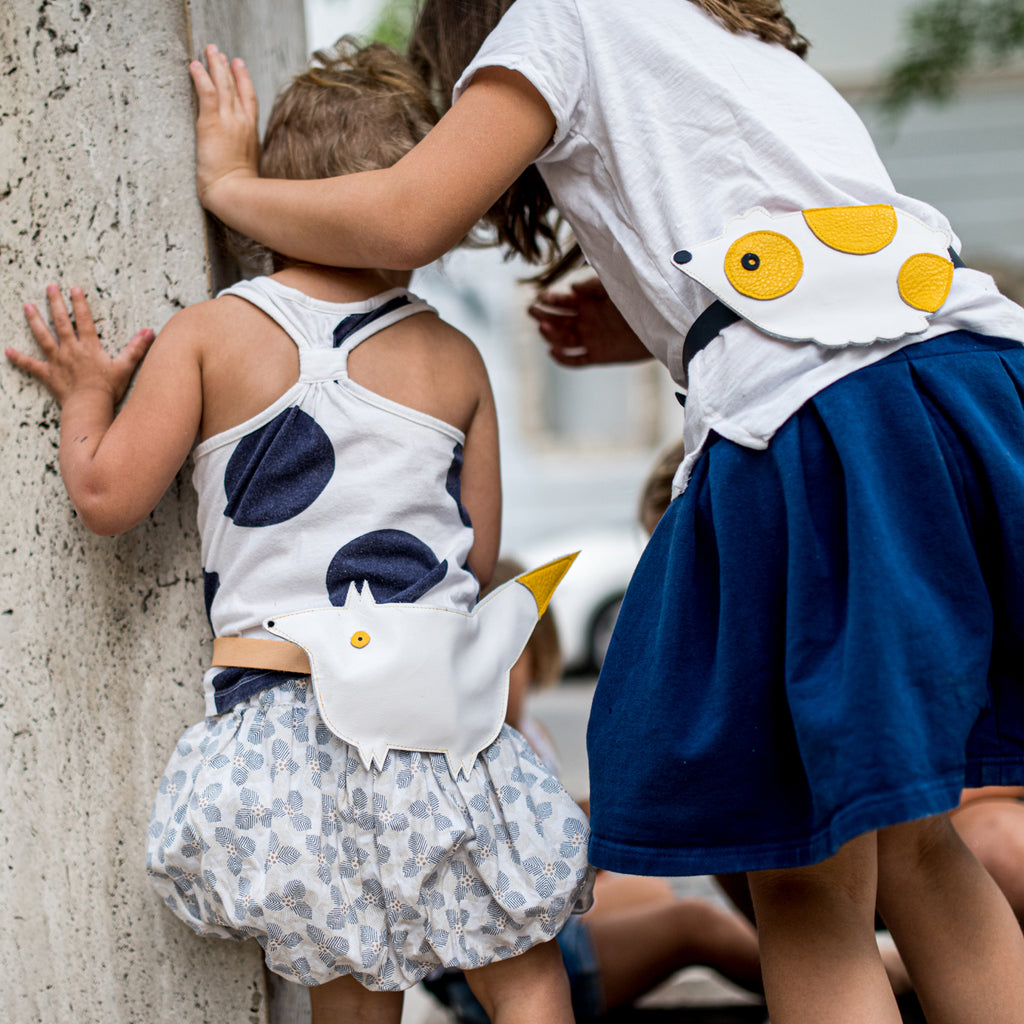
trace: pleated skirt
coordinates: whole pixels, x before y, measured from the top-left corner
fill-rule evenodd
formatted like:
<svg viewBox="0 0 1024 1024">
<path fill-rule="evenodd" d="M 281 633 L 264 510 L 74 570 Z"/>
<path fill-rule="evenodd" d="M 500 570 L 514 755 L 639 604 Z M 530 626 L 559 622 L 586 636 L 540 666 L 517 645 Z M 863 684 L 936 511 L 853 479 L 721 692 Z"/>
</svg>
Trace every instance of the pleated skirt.
<svg viewBox="0 0 1024 1024">
<path fill-rule="evenodd" d="M 672 503 L 652 538 L 627 592 L 596 692 L 587 735 L 591 775 L 591 861 L 611 870 L 672 875 L 792 867 L 821 861 L 858 834 L 951 809 L 964 786 L 1024 784 L 1024 347 L 1019 342 L 958 332 L 914 344 L 833 384 L 805 404 L 760 452 L 719 439 L 699 459 L 687 490 Z"/>
</svg>

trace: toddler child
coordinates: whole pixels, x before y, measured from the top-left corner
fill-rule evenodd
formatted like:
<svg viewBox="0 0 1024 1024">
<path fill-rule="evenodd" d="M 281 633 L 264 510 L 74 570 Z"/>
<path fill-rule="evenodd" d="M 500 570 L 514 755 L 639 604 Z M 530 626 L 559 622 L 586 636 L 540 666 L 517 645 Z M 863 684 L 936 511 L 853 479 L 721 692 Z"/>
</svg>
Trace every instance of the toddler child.
<svg viewBox="0 0 1024 1024">
<path fill-rule="evenodd" d="M 367 752 L 337 735 L 317 685 L 332 650 L 382 652 L 389 610 L 431 605 L 445 625 L 471 612 L 494 567 L 501 523 L 496 417 L 486 372 L 475 346 L 406 289 L 407 271 L 319 266 L 273 254 L 274 273 L 242 282 L 172 318 L 145 357 L 133 392 L 117 416 L 113 411 L 153 336 L 142 333 L 114 360 L 103 353 L 82 290 L 72 288 L 73 326 L 56 287 L 47 290 L 56 340 L 33 305 L 25 308 L 42 360 L 7 350 L 10 360 L 46 384 L 62 407 L 61 470 L 70 497 L 87 527 L 107 535 L 130 529 L 153 508 L 193 447 L 207 610 L 215 636 L 214 665 L 205 678 L 207 717 L 180 737 L 161 782 L 148 835 L 147 869 L 167 906 L 200 934 L 260 941 L 269 969 L 310 987 L 314 1022 L 399 1022 L 403 991 L 440 965 L 461 967 L 494 1022 L 569 1022 L 573 1014 L 555 936 L 568 917 L 591 903 L 585 817 L 520 736 L 501 724 L 506 679 L 479 669 L 480 657 L 454 658 L 441 695 L 431 673 L 432 635 L 408 630 L 396 640 L 408 679 L 400 699 L 358 687 L 337 717 L 344 735 L 350 713 L 389 737 L 408 703 L 429 726 L 473 717 L 480 693 L 498 707 L 490 743 L 463 769 L 441 745 L 392 743 Z M 277 100 L 267 127 L 261 171 L 277 176 L 334 176 L 391 164 L 426 134 L 435 118 L 425 89 L 402 58 L 379 44 L 360 49 L 343 42 L 334 53 L 319 53 Z M 301 609 L 362 608 L 369 625 L 302 650 L 272 633 Z"/>
</svg>

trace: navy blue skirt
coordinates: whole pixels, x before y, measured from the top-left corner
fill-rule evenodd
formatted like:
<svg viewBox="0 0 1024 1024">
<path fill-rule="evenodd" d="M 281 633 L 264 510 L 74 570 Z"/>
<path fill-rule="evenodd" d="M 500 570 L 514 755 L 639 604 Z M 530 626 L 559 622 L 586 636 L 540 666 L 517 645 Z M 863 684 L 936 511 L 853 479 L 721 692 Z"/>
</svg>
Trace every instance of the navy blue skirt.
<svg viewBox="0 0 1024 1024">
<path fill-rule="evenodd" d="M 670 507 L 652 538 L 626 595 L 595 696 L 588 731 L 594 864 L 616 871 L 676 875 L 801 866 L 823 860 L 860 833 L 949 810 L 965 785 L 1024 784 L 1024 347 L 1019 342 L 955 333 L 912 345 L 833 384 L 791 416 L 763 452 L 719 440 L 700 457 L 687 490 Z"/>
</svg>

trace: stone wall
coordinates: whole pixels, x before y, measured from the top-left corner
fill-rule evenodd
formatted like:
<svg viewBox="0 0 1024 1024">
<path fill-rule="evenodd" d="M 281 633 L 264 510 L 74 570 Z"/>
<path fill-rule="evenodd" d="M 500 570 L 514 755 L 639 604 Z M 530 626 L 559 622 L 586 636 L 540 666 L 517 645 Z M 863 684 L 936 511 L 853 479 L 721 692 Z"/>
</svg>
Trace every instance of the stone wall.
<svg viewBox="0 0 1024 1024">
<path fill-rule="evenodd" d="M 198 938 L 159 904 L 144 875 L 144 836 L 155 786 L 179 732 L 203 713 L 199 679 L 209 652 L 188 466 L 146 522 L 118 539 L 93 537 L 75 520 L 57 470 L 58 409 L 38 385 L 5 363 L 0 368 L 0 708 L 0 874 L 0 974 L 5 1020 L 13 1024 L 156 1024 L 160 1022 L 266 1022 L 267 1002 L 260 952 L 255 945 Z M 175 311 L 210 294 L 205 224 L 193 187 L 193 108 L 186 62 L 208 39 L 247 59 L 265 102 L 305 54 L 301 0 L 194 0 L 191 10 L 185 0 L 4 0 L 0 10 L 0 259 L 3 269 L 0 326 L 4 345 L 32 346 L 20 309 L 26 299 L 42 302 L 47 282 L 85 287 L 108 348 L 119 348 L 139 326 L 160 327 Z"/>
</svg>

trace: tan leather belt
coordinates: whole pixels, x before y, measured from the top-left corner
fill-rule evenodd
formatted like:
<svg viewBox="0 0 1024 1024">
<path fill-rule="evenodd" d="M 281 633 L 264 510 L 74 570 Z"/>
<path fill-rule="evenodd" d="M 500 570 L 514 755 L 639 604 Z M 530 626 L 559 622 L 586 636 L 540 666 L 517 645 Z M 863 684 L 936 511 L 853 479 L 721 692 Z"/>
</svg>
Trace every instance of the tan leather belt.
<svg viewBox="0 0 1024 1024">
<path fill-rule="evenodd" d="M 281 671 L 298 675 L 310 673 L 310 665 L 305 651 L 300 647 L 287 641 L 236 637 L 216 637 L 213 642 L 213 657 L 211 663 L 213 667 L 240 667 Z"/>
</svg>

